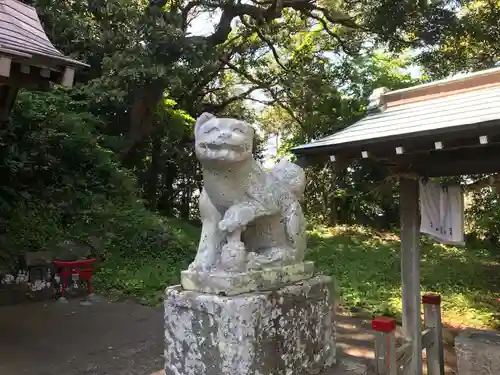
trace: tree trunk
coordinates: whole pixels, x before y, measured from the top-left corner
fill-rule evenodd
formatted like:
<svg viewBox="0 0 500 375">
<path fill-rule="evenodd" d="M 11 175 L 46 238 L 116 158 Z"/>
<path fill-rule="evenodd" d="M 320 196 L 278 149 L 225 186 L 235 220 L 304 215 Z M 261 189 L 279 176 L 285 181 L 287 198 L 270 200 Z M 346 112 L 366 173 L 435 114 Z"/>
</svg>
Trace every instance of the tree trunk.
<svg viewBox="0 0 500 375">
<path fill-rule="evenodd" d="M 178 168 L 176 164 L 171 160 L 165 164 L 165 169 L 163 172 L 163 178 L 162 189 L 158 203 L 157 207 L 160 213 L 166 216 L 174 216 L 174 203 L 173 201 L 175 196 L 173 188 L 174 184 L 177 179 L 178 175 Z"/>
<path fill-rule="evenodd" d="M 161 143 L 162 139 L 160 134 L 154 134 L 152 142 L 151 161 L 148 169 L 146 181 L 146 198 L 149 210 L 154 212 L 157 210 L 158 196 L 158 183 L 161 166 Z"/>
<path fill-rule="evenodd" d="M 163 97 L 164 87 L 160 82 L 153 82 L 139 89 L 135 92 L 129 118 L 130 124 L 128 134 L 128 145 L 121 153 L 122 159 L 126 157 L 131 150 L 139 143 L 152 134 L 154 130 L 154 115 L 156 107 Z"/>
<path fill-rule="evenodd" d="M 180 219 L 183 220 L 189 220 L 190 216 L 190 205 L 192 193 L 192 189 L 190 187 L 189 181 L 186 180 L 185 183 L 182 193 L 180 205 L 179 209 Z"/>
</svg>

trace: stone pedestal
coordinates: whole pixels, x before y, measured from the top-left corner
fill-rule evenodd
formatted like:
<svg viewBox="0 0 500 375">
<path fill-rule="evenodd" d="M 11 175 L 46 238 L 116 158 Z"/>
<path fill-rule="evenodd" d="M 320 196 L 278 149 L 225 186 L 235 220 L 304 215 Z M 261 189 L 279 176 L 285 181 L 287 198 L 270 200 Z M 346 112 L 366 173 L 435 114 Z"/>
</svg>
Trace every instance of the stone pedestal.
<svg viewBox="0 0 500 375">
<path fill-rule="evenodd" d="M 291 284 L 299 281 L 312 278 L 314 274 L 314 263 L 309 261 L 283 266 L 271 267 L 266 269 L 237 273 L 229 273 L 220 271 L 208 272 L 201 272 L 186 270 L 181 272 L 181 285 L 184 290 L 195 291 L 205 293 L 229 296 L 266 290 L 274 290 L 285 285 Z"/>
<path fill-rule="evenodd" d="M 251 293 L 234 296 L 220 296 L 184 290 L 179 286 L 167 288 L 165 302 L 165 375 L 305 375 L 318 374 L 335 364 L 336 355 L 333 301 L 333 280 L 326 276 L 317 276 L 273 291 Z"/>
<path fill-rule="evenodd" d="M 458 375 L 487 375 L 500 374 L 500 332 L 490 331 L 484 331 L 469 329 L 459 334 L 455 340 L 455 349 L 457 357 Z"/>
</svg>

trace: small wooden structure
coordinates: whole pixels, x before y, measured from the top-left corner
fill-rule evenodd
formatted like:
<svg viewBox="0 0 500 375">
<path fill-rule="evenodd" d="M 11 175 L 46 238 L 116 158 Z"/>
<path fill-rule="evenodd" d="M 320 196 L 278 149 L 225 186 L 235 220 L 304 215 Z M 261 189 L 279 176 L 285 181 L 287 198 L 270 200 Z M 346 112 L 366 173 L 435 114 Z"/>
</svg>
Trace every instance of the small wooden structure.
<svg viewBox="0 0 500 375">
<path fill-rule="evenodd" d="M 414 341 L 408 340 L 399 347 L 396 347 L 396 322 L 393 318 L 380 317 L 372 320 L 372 328 L 375 332 L 375 366 L 377 375 L 409 375 L 414 373 L 408 371 L 412 369 L 412 361 L 415 357 L 413 352 L 415 348 Z M 422 303 L 424 307 L 424 330 L 420 333 L 421 349 L 426 350 L 427 358 L 427 375 L 444 375 L 444 360 L 442 322 L 441 321 L 441 296 L 432 294 L 427 294 L 422 297 Z"/>
<path fill-rule="evenodd" d="M 87 67 L 88 65 L 65 56 L 52 45 L 44 31 L 35 9 L 16 0 L 0 0 L 0 120 L 6 120 L 20 88 L 43 90 L 49 88 L 51 82 L 69 87 L 73 84 L 75 69 L 79 67 Z"/>
<path fill-rule="evenodd" d="M 422 349 L 426 334 L 422 335 L 421 322 L 419 226 L 419 177 L 449 176 L 500 172 L 500 67 L 397 91 L 377 88 L 371 98 L 367 117 L 347 128 L 323 139 L 294 148 L 292 152 L 298 157 L 298 162 L 303 165 L 332 162 L 334 167 L 343 168 L 355 161 L 362 163 L 367 160 L 377 161 L 389 167 L 393 174 L 400 176 L 401 254 L 401 269 L 403 308 L 403 333 L 409 344 L 411 355 L 405 371 L 412 375 L 422 375 Z M 433 364 L 435 371 L 431 373 L 442 375 L 443 363 Z M 442 353 L 433 356 L 442 362 Z"/>
</svg>

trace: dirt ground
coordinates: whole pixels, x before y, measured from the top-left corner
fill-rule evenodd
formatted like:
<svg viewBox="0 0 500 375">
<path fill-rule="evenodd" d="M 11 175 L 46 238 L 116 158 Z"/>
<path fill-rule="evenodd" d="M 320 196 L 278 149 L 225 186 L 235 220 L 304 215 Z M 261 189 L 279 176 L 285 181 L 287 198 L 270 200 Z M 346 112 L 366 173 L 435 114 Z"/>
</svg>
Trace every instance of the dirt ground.
<svg viewBox="0 0 500 375">
<path fill-rule="evenodd" d="M 0 307 L 0 375 L 161 375 L 163 364 L 163 311 L 140 305 L 131 301 L 113 302 L 103 299 L 91 306 L 80 306 L 78 300 L 73 300 L 66 305 L 51 301 Z M 337 316 L 337 337 L 339 358 L 351 359 L 362 362 L 370 366 L 374 357 L 373 348 L 373 337 L 369 323 L 351 317 Z M 455 375 L 455 361 L 453 348 L 448 345 L 446 349 L 447 375 Z"/>
</svg>

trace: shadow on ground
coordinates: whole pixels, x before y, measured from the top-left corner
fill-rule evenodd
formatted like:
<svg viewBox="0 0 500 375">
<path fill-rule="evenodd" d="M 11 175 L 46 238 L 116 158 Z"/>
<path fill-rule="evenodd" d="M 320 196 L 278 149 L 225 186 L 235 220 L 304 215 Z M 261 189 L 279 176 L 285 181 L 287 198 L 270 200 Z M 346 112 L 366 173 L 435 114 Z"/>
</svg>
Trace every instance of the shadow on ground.
<svg viewBox="0 0 500 375">
<path fill-rule="evenodd" d="M 162 368 L 163 334 L 163 317 L 162 310 L 154 309 L 131 302 L 112 303 L 105 300 L 88 307 L 80 306 L 78 300 L 73 300 L 68 304 L 64 305 L 57 302 L 39 303 L 32 303 L 0 308 L 0 374 L 9 375 L 148 375 Z"/>
<path fill-rule="evenodd" d="M 163 310 L 146 307 L 130 301 L 112 303 L 104 300 L 87 307 L 80 306 L 76 299 L 65 305 L 55 302 L 26 304 L 0 308 L 0 375 L 160 375 L 163 364 Z M 337 337 L 339 358 L 354 359 L 370 366 L 373 358 L 373 337 L 369 323 L 351 317 L 337 316 Z M 447 360 L 453 367 L 453 359 L 448 353 Z"/>
</svg>

